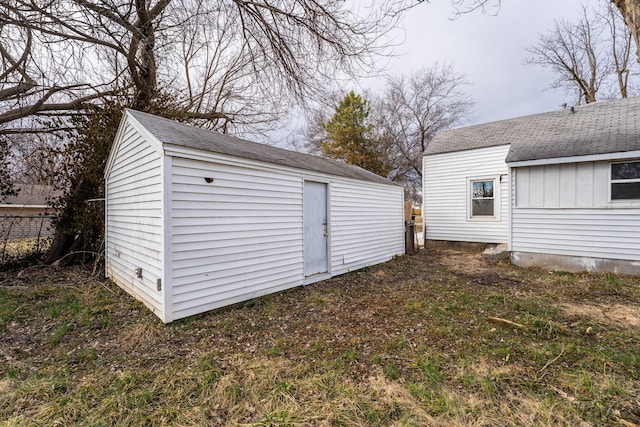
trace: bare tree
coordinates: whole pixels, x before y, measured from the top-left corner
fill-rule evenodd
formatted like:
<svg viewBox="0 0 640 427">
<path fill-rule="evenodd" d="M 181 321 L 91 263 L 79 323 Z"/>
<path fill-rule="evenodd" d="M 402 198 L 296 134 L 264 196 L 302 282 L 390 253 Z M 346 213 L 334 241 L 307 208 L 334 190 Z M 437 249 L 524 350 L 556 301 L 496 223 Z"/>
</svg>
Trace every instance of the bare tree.
<svg viewBox="0 0 640 427">
<path fill-rule="evenodd" d="M 625 26 L 618 13 L 612 3 L 608 3 L 603 13 L 599 14 L 609 31 L 609 47 L 611 54 L 611 63 L 616 76 L 618 93 L 622 98 L 626 98 L 628 93 L 630 70 L 632 66 L 631 60 L 632 48 L 632 40 L 633 36 L 629 27 Z"/>
<path fill-rule="evenodd" d="M 640 62 L 640 0 L 607 0 L 607 3 L 614 5 L 620 13 L 635 42 L 636 48 L 636 56 L 637 62 Z M 479 9 L 485 11 L 490 5 L 495 11 L 499 10 L 501 4 L 501 0 L 452 0 L 452 4 L 458 13 L 467 13 Z M 424 0 L 416 0 L 416 4 L 424 3 Z"/>
<path fill-rule="evenodd" d="M 13 135 L 9 140 L 9 163 L 8 167 L 11 174 L 13 183 L 51 185 L 56 185 L 64 166 L 62 155 L 64 148 L 64 140 L 56 133 L 37 133 L 35 134 L 21 134 Z"/>
<path fill-rule="evenodd" d="M 201 0 L 136 0 L 131 2 L 74 0 L 14 0 L 0 4 L 0 54 L 2 58 L 0 93 L 0 126 L 37 114 L 67 114 L 116 94 L 128 94 L 131 107 L 142 110 L 153 109 L 153 101 L 162 96 L 175 102 L 169 114 L 178 118 L 215 122 L 221 119 L 220 126 L 248 117 L 264 120 L 252 110 L 242 110 L 237 101 L 242 93 L 248 93 L 245 106 L 257 99 L 280 100 L 287 94 L 300 98 L 326 87 L 326 79 L 341 72 L 353 73 L 368 62 L 382 46 L 382 36 L 397 20 L 386 6 L 371 8 L 369 14 L 356 13 L 343 3 L 326 0 L 295 0 L 265 1 L 226 0 L 217 2 Z"/>
<path fill-rule="evenodd" d="M 385 34 L 399 19 L 393 12 L 404 0 L 389 5 L 381 1 L 357 10 L 344 2 L 325 0 L 134 0 L 11 0 L 0 4 L 0 135 L 12 136 L 36 132 L 69 131 L 69 151 L 86 156 L 86 171 L 83 159 L 63 178 L 70 184 L 61 207 L 56 238 L 48 260 L 73 248 L 80 233 L 76 228 L 64 230 L 75 218 L 87 216 L 77 210 L 84 200 L 101 196 L 101 171 L 110 141 L 104 140 L 112 133 L 103 129 L 101 123 L 116 126 L 120 108 L 130 107 L 228 132 L 269 127 L 288 110 L 285 106 L 323 92 L 337 76 L 355 75 L 372 64 L 373 56 L 384 51 Z M 96 116 L 94 120 L 83 120 L 89 114 Z"/>
<path fill-rule="evenodd" d="M 431 67 L 419 69 L 408 76 L 389 77 L 383 95 L 375 100 L 374 105 L 376 128 L 379 136 L 386 146 L 394 168 L 390 175 L 390 179 L 403 184 L 409 191 L 409 195 L 415 198 L 420 194 L 422 171 L 422 153 L 437 131 L 459 124 L 466 118 L 472 109 L 473 101 L 464 93 L 463 88 L 467 83 L 464 75 L 457 73 L 452 64 L 435 65 Z"/>
<path fill-rule="evenodd" d="M 608 5 L 603 12 L 589 11 L 583 6 L 581 17 L 576 24 L 565 21 L 556 21 L 554 29 L 550 33 L 540 36 L 538 43 L 527 50 L 534 56 L 526 62 L 549 68 L 555 72 L 557 77 L 551 87 L 560 88 L 577 93 L 576 103 L 590 103 L 601 97 L 626 97 L 629 90 L 628 84 L 631 35 L 611 5 Z M 614 91 L 609 90 L 613 86 L 618 88 Z M 615 76 L 615 84 L 611 77 Z M 599 95 L 604 91 L 604 96 Z"/>
<path fill-rule="evenodd" d="M 488 11 L 492 13 L 496 13 L 499 11 L 501 4 L 501 0 L 451 0 L 453 6 L 457 14 L 461 14 L 468 13 L 478 10 L 482 11 L 484 13 Z"/>
<path fill-rule="evenodd" d="M 36 114 L 67 110 L 80 110 L 84 103 L 93 101 L 111 93 L 108 83 L 96 82 L 91 74 L 91 64 L 85 58 L 90 52 L 84 49 L 87 43 L 81 44 L 82 38 L 93 40 L 96 44 L 101 43 L 108 44 L 86 33 L 92 33 L 90 26 L 94 22 L 84 22 L 78 12 L 70 9 L 69 5 L 59 1 L 45 3 L 16 0 L 0 4 L 0 55 L 2 59 L 0 66 L 0 132 L 7 133 L 25 132 L 30 130 L 36 122 L 21 120 Z M 88 66 L 81 79 L 78 72 L 83 65 Z"/>
<path fill-rule="evenodd" d="M 622 16 L 626 25 L 629 29 L 635 42 L 636 48 L 636 57 L 638 62 L 640 62 L 640 0 L 607 0 L 607 2 L 613 4 L 618 10 Z M 458 15 L 471 12 L 478 10 L 485 12 L 490 8 L 495 14 L 499 11 L 502 1 L 500 0 L 450 0 Z M 400 10 L 404 11 L 422 3 L 429 3 L 429 0 L 416 0 L 410 4 L 402 4 Z"/>
<path fill-rule="evenodd" d="M 604 78 L 609 71 L 603 57 L 602 50 L 594 37 L 594 30 L 592 20 L 588 15 L 586 8 L 583 8 L 583 13 L 577 24 L 573 24 L 566 21 L 556 21 L 553 29 L 548 35 L 540 35 L 538 44 L 527 49 L 534 56 L 525 62 L 551 68 L 558 76 L 552 84 L 552 88 L 577 89 L 577 103 L 590 103 L 596 101 L 596 95 Z"/>
<path fill-rule="evenodd" d="M 624 22 L 629 30 L 636 46 L 636 56 L 637 62 L 640 62 L 640 0 L 607 0 L 607 3 L 614 5 L 620 13 L 624 20 Z M 479 9 L 485 11 L 487 7 L 491 6 L 496 10 L 500 9 L 501 0 L 452 0 L 453 7 L 460 13 L 467 13 Z M 416 0 L 416 5 L 425 1 L 423 0 Z"/>
</svg>

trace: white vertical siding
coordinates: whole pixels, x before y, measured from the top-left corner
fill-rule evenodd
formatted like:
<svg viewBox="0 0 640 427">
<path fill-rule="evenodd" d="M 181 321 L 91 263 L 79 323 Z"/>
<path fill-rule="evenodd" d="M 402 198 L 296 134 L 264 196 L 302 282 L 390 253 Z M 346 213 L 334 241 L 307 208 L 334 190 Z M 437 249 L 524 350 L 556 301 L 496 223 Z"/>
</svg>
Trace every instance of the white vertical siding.
<svg viewBox="0 0 640 427">
<path fill-rule="evenodd" d="M 303 241 L 302 178 L 262 169 L 178 158 L 173 157 L 173 172 L 172 195 L 173 210 L 172 225 L 172 290 L 173 318 L 177 319 L 302 284 L 304 274 Z M 213 182 L 207 183 L 204 178 L 213 178 Z"/>
<path fill-rule="evenodd" d="M 161 157 L 148 141 L 130 125 L 125 122 L 111 157 L 111 169 L 107 172 L 105 189 L 106 195 L 106 275 L 157 313 L 162 311 L 162 293 L 157 291 L 157 280 L 162 278 L 161 238 L 162 234 L 162 202 Z M 136 268 L 142 268 L 142 278 L 136 277 Z"/>
<path fill-rule="evenodd" d="M 567 199 L 563 198 L 563 206 L 568 207 L 587 207 L 596 206 L 594 198 L 594 174 L 593 170 L 594 166 L 594 162 L 587 162 L 585 163 L 581 163 L 575 164 L 576 170 L 576 185 L 573 190 L 575 193 L 575 206 L 569 206 L 564 204 L 564 200 L 570 200 L 567 194 Z M 583 191 L 578 191 L 579 186 L 583 186 Z M 528 205 L 523 205 L 521 206 L 525 207 Z"/>
<path fill-rule="evenodd" d="M 517 173 L 516 180 L 516 207 L 565 208 L 573 208 L 580 207 L 584 208 L 605 207 L 609 206 L 609 162 L 583 162 L 540 166 L 520 167 L 516 168 Z"/>
<path fill-rule="evenodd" d="M 330 185 L 331 243 L 331 275 L 340 274 L 367 266 L 387 261 L 393 256 L 404 253 L 403 189 L 399 187 L 384 186 L 362 182 L 357 183 L 335 179 Z"/>
<path fill-rule="evenodd" d="M 609 202 L 609 162 L 584 162 L 566 164 L 515 168 L 514 178 L 517 198 L 512 207 L 512 251 L 556 255 L 638 261 L 640 257 L 640 205 L 631 203 Z"/>
<path fill-rule="evenodd" d="M 506 243 L 508 239 L 508 184 L 506 178 L 508 171 L 505 161 L 509 145 L 424 156 L 423 179 L 423 218 L 426 238 L 432 240 L 440 240 L 493 243 Z M 498 220 L 468 220 L 467 213 L 469 197 L 467 185 L 468 178 L 488 178 L 505 175 L 500 183 Z"/>
</svg>

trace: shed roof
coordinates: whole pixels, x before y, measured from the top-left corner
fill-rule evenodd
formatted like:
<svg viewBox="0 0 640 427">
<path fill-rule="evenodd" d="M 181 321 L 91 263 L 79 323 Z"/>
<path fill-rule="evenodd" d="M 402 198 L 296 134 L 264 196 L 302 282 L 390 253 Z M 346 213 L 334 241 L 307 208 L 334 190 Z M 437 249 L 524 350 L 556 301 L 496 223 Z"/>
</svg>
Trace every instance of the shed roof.
<svg viewBox="0 0 640 427">
<path fill-rule="evenodd" d="M 237 138 L 163 118 L 153 115 L 129 109 L 128 113 L 162 143 L 185 147 L 259 161 L 300 169 L 360 180 L 386 184 L 397 185 L 389 180 L 359 167 L 320 157 L 301 153 Z"/>
<path fill-rule="evenodd" d="M 424 154 L 429 155 L 502 145 L 511 145 L 506 161 L 511 162 L 604 154 L 640 150 L 640 97 L 619 100 L 603 101 L 567 109 L 521 117 L 439 132 L 429 144 Z"/>
</svg>

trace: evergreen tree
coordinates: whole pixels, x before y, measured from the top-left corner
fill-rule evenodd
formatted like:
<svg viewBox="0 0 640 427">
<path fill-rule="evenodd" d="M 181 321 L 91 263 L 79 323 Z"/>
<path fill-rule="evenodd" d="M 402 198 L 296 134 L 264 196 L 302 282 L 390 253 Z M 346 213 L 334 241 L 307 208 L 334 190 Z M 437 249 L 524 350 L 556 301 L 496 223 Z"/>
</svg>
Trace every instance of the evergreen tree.
<svg viewBox="0 0 640 427">
<path fill-rule="evenodd" d="M 327 122 L 322 123 L 322 127 L 326 133 L 326 137 L 320 142 L 321 151 L 326 157 L 360 167 L 382 176 L 387 177 L 391 169 L 382 145 L 380 141 L 374 135 L 374 127 L 369 118 L 371 104 L 362 97 L 351 91 L 342 99 L 337 107 L 334 115 Z"/>
</svg>

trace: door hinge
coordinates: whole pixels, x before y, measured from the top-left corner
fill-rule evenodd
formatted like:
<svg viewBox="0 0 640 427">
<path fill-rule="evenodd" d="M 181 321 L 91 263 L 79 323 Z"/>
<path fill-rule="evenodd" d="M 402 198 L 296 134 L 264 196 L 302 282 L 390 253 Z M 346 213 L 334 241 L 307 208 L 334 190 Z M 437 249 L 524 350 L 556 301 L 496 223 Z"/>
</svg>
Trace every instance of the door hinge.
<svg viewBox="0 0 640 427">
<path fill-rule="evenodd" d="M 157 291 L 161 291 L 162 289 L 161 279 L 159 277 L 157 280 Z"/>
</svg>

